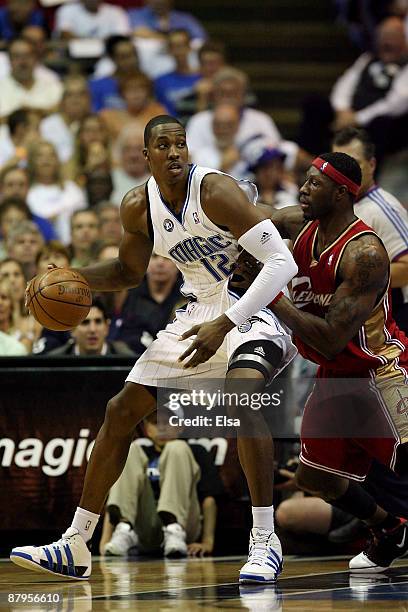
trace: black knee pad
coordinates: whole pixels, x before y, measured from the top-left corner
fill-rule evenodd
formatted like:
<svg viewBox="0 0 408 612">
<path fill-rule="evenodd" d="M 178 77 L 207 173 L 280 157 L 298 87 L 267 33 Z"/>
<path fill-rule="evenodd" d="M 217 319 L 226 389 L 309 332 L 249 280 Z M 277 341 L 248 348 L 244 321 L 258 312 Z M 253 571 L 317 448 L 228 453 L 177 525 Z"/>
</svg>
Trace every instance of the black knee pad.
<svg viewBox="0 0 408 612">
<path fill-rule="evenodd" d="M 249 368 L 254 369 L 262 373 L 265 379 L 266 385 L 272 381 L 280 367 L 283 355 L 283 351 L 278 345 L 270 340 L 262 340 L 249 341 L 241 345 L 233 354 L 229 362 L 228 371 L 239 368 Z"/>
</svg>

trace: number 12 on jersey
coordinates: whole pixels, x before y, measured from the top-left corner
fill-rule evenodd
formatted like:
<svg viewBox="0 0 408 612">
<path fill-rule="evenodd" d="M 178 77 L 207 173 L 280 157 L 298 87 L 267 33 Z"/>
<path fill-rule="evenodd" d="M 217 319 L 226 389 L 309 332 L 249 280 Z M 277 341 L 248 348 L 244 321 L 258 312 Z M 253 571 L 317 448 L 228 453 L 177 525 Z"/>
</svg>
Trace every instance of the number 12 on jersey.
<svg viewBox="0 0 408 612">
<path fill-rule="evenodd" d="M 228 257 L 225 254 L 221 253 L 219 254 L 215 254 L 205 258 L 202 258 L 200 261 L 205 268 L 217 281 L 221 281 L 224 279 L 229 277 L 235 267 L 233 263 L 231 263 Z"/>
</svg>

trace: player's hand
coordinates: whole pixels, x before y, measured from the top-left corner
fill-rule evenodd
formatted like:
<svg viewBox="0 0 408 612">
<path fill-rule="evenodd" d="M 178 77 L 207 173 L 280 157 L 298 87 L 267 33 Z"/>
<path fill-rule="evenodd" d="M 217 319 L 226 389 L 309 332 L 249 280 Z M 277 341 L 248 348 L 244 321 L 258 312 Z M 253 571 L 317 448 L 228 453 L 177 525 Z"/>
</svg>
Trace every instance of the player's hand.
<svg viewBox="0 0 408 612">
<path fill-rule="evenodd" d="M 209 544 L 205 542 L 195 542 L 197 543 L 193 543 L 189 544 L 187 548 L 189 557 L 190 556 L 203 557 L 203 556 L 208 555 L 212 553 L 213 547 Z"/>
<path fill-rule="evenodd" d="M 26 286 L 24 298 L 24 305 L 27 310 L 31 299 L 30 292 L 30 288 L 35 278 L 34 276 L 30 281 L 28 281 Z"/>
<path fill-rule="evenodd" d="M 201 324 L 195 325 L 181 336 L 179 340 L 181 341 L 193 336 L 195 336 L 195 338 L 186 351 L 179 357 L 178 361 L 182 362 L 190 355 L 194 353 L 191 359 L 184 364 L 183 368 L 192 368 L 207 361 L 213 356 L 221 345 L 226 335 L 234 326 L 231 320 L 226 315 L 222 315 L 215 320 Z"/>
<path fill-rule="evenodd" d="M 234 273 L 230 282 L 231 286 L 234 287 L 247 290 L 252 283 L 262 268 L 262 264 L 246 251 L 242 251 L 238 259 Z"/>
</svg>

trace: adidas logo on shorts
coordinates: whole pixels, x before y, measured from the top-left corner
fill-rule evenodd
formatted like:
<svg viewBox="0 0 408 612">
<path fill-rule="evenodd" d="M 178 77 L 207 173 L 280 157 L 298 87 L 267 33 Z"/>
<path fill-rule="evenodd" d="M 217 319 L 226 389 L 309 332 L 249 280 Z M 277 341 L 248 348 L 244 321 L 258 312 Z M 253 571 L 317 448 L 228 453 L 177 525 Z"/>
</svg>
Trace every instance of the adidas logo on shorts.
<svg viewBox="0 0 408 612">
<path fill-rule="evenodd" d="M 262 245 L 264 244 L 271 238 L 272 234 L 268 232 L 263 232 L 260 241 Z"/>
</svg>

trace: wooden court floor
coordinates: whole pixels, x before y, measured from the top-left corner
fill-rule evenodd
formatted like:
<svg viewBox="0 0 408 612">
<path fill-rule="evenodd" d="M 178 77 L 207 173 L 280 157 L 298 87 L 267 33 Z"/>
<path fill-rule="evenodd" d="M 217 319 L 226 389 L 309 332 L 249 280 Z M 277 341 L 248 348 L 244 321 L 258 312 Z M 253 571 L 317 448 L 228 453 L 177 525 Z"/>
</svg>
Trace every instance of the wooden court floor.
<svg viewBox="0 0 408 612">
<path fill-rule="evenodd" d="M 386 574 L 374 576 L 350 576 L 346 569 L 348 560 L 341 558 L 286 558 L 284 572 L 276 586 L 238 586 L 236 573 L 244 559 L 235 557 L 207 559 L 193 559 L 177 561 L 101 558 L 96 557 L 94 562 L 92 578 L 86 582 L 62 582 L 44 575 L 28 572 L 6 560 L 0 561 L 0 610 L 46 610 L 58 612 L 78 612 L 119 610 L 184 611 L 246 610 L 257 612 L 275 612 L 291 610 L 314 611 L 353 610 L 408 612 L 408 561 L 402 560 Z M 43 602 L 38 604 L 29 600 L 42 595 Z"/>
</svg>

